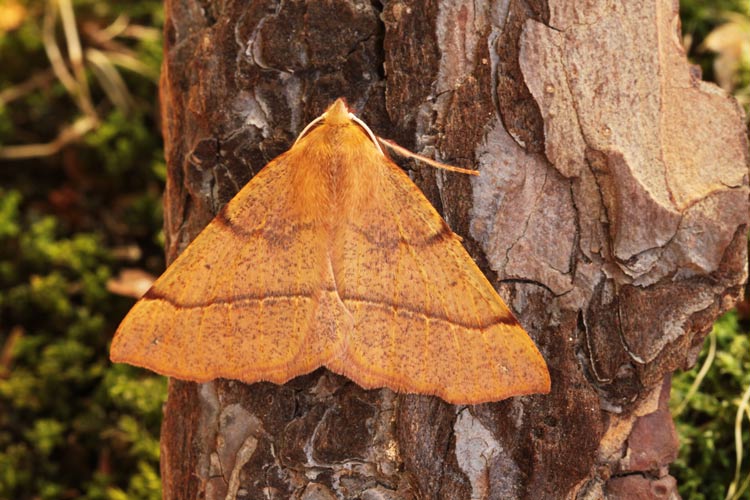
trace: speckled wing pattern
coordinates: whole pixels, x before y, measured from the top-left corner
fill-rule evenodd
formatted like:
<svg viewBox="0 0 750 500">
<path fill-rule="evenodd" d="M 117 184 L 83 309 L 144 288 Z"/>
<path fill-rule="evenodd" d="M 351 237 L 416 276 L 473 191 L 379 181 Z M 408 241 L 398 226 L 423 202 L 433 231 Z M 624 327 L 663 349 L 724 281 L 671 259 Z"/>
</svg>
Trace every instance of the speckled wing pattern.
<svg viewBox="0 0 750 500">
<path fill-rule="evenodd" d="M 282 383 L 324 365 L 367 388 L 388 387 L 396 391 L 436 395 L 449 402 L 466 404 L 498 400 L 515 395 L 549 391 L 550 377 L 541 354 L 443 220 L 407 176 L 375 147 L 369 137 L 345 113 L 340 100 L 327 111 L 328 118 L 286 153 L 270 163 L 242 189 L 181 254 L 123 320 L 112 343 L 111 360 L 139 365 L 169 376 L 196 381 L 226 378 L 251 383 L 263 380 Z"/>
<path fill-rule="evenodd" d="M 205 381 L 221 377 L 249 382 L 264 380 L 282 383 L 296 375 L 314 370 L 332 355 L 338 343 L 336 338 L 326 337 L 327 331 L 317 330 L 312 334 L 317 315 L 325 310 L 319 291 L 324 284 L 318 268 L 326 253 L 326 242 L 317 232 L 311 220 L 288 221 L 278 211 L 287 201 L 290 164 L 282 156 L 264 168 L 217 216 L 187 247 L 128 314 L 116 332 L 111 349 L 111 360 L 142 366 L 166 375 L 188 380 Z"/>
<path fill-rule="evenodd" d="M 474 403 L 498 400 L 515 395 L 549 391 L 550 380 L 545 362 L 532 341 L 460 243 L 460 238 L 455 235 L 420 191 L 396 165 L 384 159 L 373 174 L 382 178 L 369 184 L 381 188 L 372 192 L 373 199 L 367 211 L 356 212 L 344 227 L 337 256 L 340 266 L 339 293 L 354 322 L 344 354 L 329 362 L 330 369 L 352 378 L 365 387 L 387 386 L 398 391 L 434 394 L 452 403 Z"/>
</svg>

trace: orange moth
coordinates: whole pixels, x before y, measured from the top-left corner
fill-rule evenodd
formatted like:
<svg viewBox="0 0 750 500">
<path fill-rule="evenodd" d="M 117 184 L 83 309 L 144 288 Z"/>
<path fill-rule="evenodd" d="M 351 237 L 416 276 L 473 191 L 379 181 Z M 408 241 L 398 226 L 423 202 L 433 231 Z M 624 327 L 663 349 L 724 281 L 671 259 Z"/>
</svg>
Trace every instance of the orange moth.
<svg viewBox="0 0 750 500">
<path fill-rule="evenodd" d="M 540 353 L 455 235 L 406 174 L 383 154 L 373 133 L 338 100 L 305 129 L 292 148 L 269 163 L 229 202 L 133 307 L 117 330 L 111 348 L 111 360 L 141 366 L 171 377 L 200 382 L 223 378 L 251 383 L 262 381 L 281 383 L 324 366 L 367 388 L 387 387 L 400 392 L 436 395 L 453 404 L 472 404 L 550 390 L 549 372 Z"/>
</svg>

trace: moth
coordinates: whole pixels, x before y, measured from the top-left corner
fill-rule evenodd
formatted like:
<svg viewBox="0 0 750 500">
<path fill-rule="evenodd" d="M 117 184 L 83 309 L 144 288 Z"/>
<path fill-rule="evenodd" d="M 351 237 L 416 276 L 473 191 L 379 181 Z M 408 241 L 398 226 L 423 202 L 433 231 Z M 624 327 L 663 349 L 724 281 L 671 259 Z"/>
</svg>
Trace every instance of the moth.
<svg viewBox="0 0 750 500">
<path fill-rule="evenodd" d="M 339 99 L 305 129 L 291 149 L 266 165 L 215 217 L 132 308 L 117 330 L 111 346 L 111 361 L 130 363 L 172 377 L 199 382 L 223 378 L 249 383 L 268 381 L 280 384 L 324 366 L 366 388 L 386 387 L 399 392 L 435 395 L 453 404 L 472 404 L 550 390 L 550 377 L 542 355 L 453 232 L 407 175 L 383 153 L 376 137 Z"/>
</svg>

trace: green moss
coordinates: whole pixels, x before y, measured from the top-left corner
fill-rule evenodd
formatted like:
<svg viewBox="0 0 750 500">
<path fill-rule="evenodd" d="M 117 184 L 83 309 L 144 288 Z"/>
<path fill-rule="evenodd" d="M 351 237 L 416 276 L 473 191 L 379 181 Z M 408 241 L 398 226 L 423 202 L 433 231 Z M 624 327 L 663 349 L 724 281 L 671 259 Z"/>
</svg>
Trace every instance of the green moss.
<svg viewBox="0 0 750 500">
<path fill-rule="evenodd" d="M 5 191 L 0 189 L 0 243 L 7 245 L 11 239 L 17 236 L 20 230 L 19 225 L 19 206 L 21 198 L 21 194 L 15 190 Z"/>
<path fill-rule="evenodd" d="M 108 361 L 108 349 L 113 331 L 134 300 L 111 295 L 106 283 L 124 267 L 141 267 L 157 274 L 163 266 L 162 249 L 154 243 L 161 231 L 160 195 L 163 190 L 163 154 L 155 116 L 156 79 L 161 57 L 161 40 L 116 39 L 150 69 L 142 75 L 119 67 L 133 106 L 126 111 L 114 107 L 90 70 L 88 82 L 102 125 L 65 147 L 58 155 L 5 162 L 0 172 L 0 352 L 5 353 L 0 364 L 0 499 L 123 498 L 159 498 L 158 435 L 166 388 L 166 379 Z M 53 76 L 41 85 L 0 106 L 0 144 L 23 144 L 48 142 L 83 115 L 75 100 L 53 75 L 39 35 L 45 11 L 56 3 L 19 0 L 29 10 L 19 29 L 0 39 L 0 87 L 6 89 L 46 74 Z M 128 2 L 73 1 L 79 28 L 85 23 L 104 28 L 123 13 L 133 23 L 159 31 L 162 18 L 161 1 Z M 138 248 L 133 259 L 118 257 L 120 248 Z M 65 41 L 58 29 L 58 43 L 65 54 Z M 85 46 L 91 38 L 82 37 Z"/>
<path fill-rule="evenodd" d="M 43 418 L 35 421 L 30 429 L 25 431 L 24 436 L 42 456 L 49 456 L 54 449 L 64 443 L 64 434 L 66 430 L 65 426 L 62 422 L 52 419 Z"/>
<path fill-rule="evenodd" d="M 680 455 L 671 470 L 679 481 L 681 494 L 684 498 L 699 499 L 724 498 L 735 477 L 736 458 L 735 423 L 742 395 L 750 385 L 750 341 L 734 311 L 724 316 L 715 324 L 710 341 L 712 348 L 704 350 L 695 368 L 689 372 L 679 374 L 673 379 L 672 405 L 677 417 L 676 422 L 681 444 Z M 739 429 L 740 447 L 750 451 L 750 418 L 744 417 L 744 423 Z M 745 476 L 750 468 L 750 458 L 745 451 L 743 468 Z M 698 378 L 699 373 L 705 365 L 705 376 Z M 700 384 L 696 391 L 693 387 L 697 378 Z"/>
<path fill-rule="evenodd" d="M 166 380 L 126 366 L 110 364 L 107 358 L 107 347 L 114 325 L 128 304 L 106 292 L 106 282 L 112 275 L 113 260 L 101 237 L 94 233 L 78 233 L 65 237 L 59 220 L 50 215 L 40 216 L 33 211 L 20 213 L 23 199 L 15 194 L 0 212 L 0 227 L 7 227 L 3 238 L 8 247 L 20 248 L 22 252 L 0 252 L 0 262 L 10 263 L 15 271 L 4 277 L 14 281 L 0 291 L 0 312 L 13 324 L 22 325 L 20 332 L 12 341 L 10 352 L 13 368 L 0 379 L 0 465 L 14 469 L 23 463 L 24 470 L 4 471 L 0 476 L 0 498 L 59 498 L 60 494 L 87 484 L 100 489 L 106 499 L 111 492 L 122 491 L 126 494 L 158 491 L 158 442 L 161 409 L 166 393 Z M 104 451 L 117 463 L 117 471 L 94 478 L 96 467 Z M 59 462 L 70 442 L 76 443 L 79 456 L 75 465 Z M 3 332 L 0 343 L 11 342 L 11 336 Z"/>
</svg>

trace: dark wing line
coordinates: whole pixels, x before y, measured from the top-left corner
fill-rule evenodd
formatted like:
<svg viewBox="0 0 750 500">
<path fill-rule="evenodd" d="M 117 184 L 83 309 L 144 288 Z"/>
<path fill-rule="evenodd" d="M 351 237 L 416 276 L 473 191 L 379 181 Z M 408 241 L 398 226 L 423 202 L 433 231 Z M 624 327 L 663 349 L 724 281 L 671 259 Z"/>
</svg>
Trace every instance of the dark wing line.
<svg viewBox="0 0 750 500">
<path fill-rule="evenodd" d="M 460 321 L 453 318 L 449 318 L 446 314 L 440 314 L 424 310 L 412 305 L 406 305 L 397 302 L 381 300 L 374 300 L 364 297 L 349 295 L 340 296 L 341 301 L 356 302 L 378 306 L 385 308 L 394 309 L 400 312 L 405 312 L 414 316 L 420 316 L 434 321 L 438 321 L 458 326 L 469 329 L 477 330 L 500 324 L 517 324 L 516 320 L 511 318 L 499 317 L 484 324 L 480 322 L 475 323 L 466 321 Z M 327 292 L 336 292 L 333 290 L 324 290 Z"/>
<path fill-rule="evenodd" d="M 218 227 L 226 228 L 235 235 L 243 237 L 257 237 L 262 236 L 267 242 L 273 242 L 273 238 L 268 236 L 272 236 L 265 224 L 259 224 L 257 227 L 250 229 L 245 228 L 237 224 L 228 217 L 224 209 L 222 209 L 217 215 L 213 221 L 218 224 Z M 314 229 L 314 223 L 303 223 L 295 227 L 296 231 L 310 230 Z M 268 210 L 271 211 L 270 207 Z"/>
<path fill-rule="evenodd" d="M 403 233 L 391 239 L 378 241 L 370 236 L 370 234 L 362 228 L 353 224 L 347 224 L 347 228 L 364 237 L 371 244 L 378 247 L 394 248 L 400 244 L 405 244 L 411 247 L 421 248 L 422 247 L 429 247 L 440 243 L 450 238 L 453 233 L 449 226 L 446 224 L 437 231 L 432 232 L 420 241 L 414 241 L 407 239 Z"/>
<path fill-rule="evenodd" d="M 317 297 L 315 292 L 299 292 L 271 293 L 263 295 L 255 295 L 245 294 L 226 299 L 219 299 L 209 302 L 185 302 L 179 303 L 167 295 L 151 288 L 141 300 L 155 300 L 167 302 L 176 309 L 187 309 L 200 308 L 215 305 L 229 305 L 246 302 L 260 302 L 270 300 L 304 298 L 313 300 Z M 358 302 L 397 310 L 401 312 L 406 312 L 415 316 L 421 316 L 431 320 L 438 321 L 470 329 L 476 329 L 484 328 L 498 324 L 516 324 L 515 318 L 499 317 L 485 324 L 460 321 L 450 318 L 445 314 L 439 314 L 424 310 L 417 307 L 405 305 L 394 301 L 374 300 L 366 297 L 351 295 L 345 295 L 339 298 L 343 301 Z M 322 289 L 323 293 L 337 293 L 335 289 Z"/>
<path fill-rule="evenodd" d="M 222 298 L 204 302 L 200 301 L 179 301 L 162 292 L 152 288 L 143 296 L 141 300 L 157 300 L 167 302 L 177 309 L 189 309 L 200 308 L 215 305 L 230 305 L 236 302 L 262 302 L 266 300 L 302 298 L 306 298 L 313 299 L 315 295 L 314 291 L 288 292 L 271 292 L 260 295 L 248 294 L 243 294 L 228 298 Z M 328 292 L 333 290 L 324 290 Z"/>
</svg>

